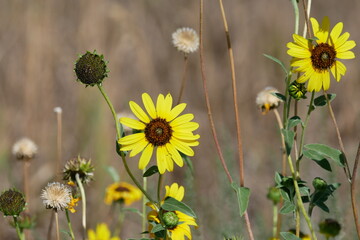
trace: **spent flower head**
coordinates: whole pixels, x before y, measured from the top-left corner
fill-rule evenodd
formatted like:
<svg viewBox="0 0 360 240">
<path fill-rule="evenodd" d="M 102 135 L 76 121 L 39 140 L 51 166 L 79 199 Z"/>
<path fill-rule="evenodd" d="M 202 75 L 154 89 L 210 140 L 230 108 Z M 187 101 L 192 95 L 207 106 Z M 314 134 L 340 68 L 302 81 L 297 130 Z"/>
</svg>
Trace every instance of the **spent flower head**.
<svg viewBox="0 0 360 240">
<path fill-rule="evenodd" d="M 341 226 L 339 222 L 337 220 L 328 218 L 330 219 L 325 219 L 325 220 L 319 223 L 319 229 L 320 233 L 326 236 L 326 238 L 335 237 L 339 234 L 341 230 Z"/>
<path fill-rule="evenodd" d="M 197 50 L 199 46 L 199 38 L 195 30 L 191 28 L 187 27 L 183 27 L 185 28 L 180 28 L 175 31 L 172 35 L 172 40 L 174 47 L 176 47 L 178 51 L 188 54 L 197 51 Z"/>
<path fill-rule="evenodd" d="M 155 105 L 150 96 L 145 92 L 142 96 L 143 103 L 147 113 L 136 103 L 131 100 L 129 104 L 132 111 L 139 120 L 123 117 L 119 119 L 121 123 L 134 129 L 138 130 L 138 132 L 119 139 L 118 142 L 121 146 L 120 151 L 130 151 L 130 158 L 142 152 L 139 163 L 139 169 L 144 169 L 148 164 L 153 154 L 156 149 L 157 161 L 157 166 L 161 175 L 166 171 L 173 171 L 174 166 L 174 162 L 181 167 L 183 166 L 183 160 L 179 152 L 189 156 L 194 156 L 194 151 L 190 148 L 199 144 L 197 140 L 201 137 L 197 134 L 195 135 L 191 132 L 198 128 L 200 124 L 190 121 L 194 118 L 194 114 L 184 114 L 179 116 L 186 106 L 186 104 L 182 103 L 172 108 L 173 100 L 170 94 L 165 95 L 159 94 Z"/>
<path fill-rule="evenodd" d="M 330 32 L 330 22 L 328 17 L 324 17 L 321 26 L 315 18 L 310 18 L 314 35 L 314 39 L 310 40 L 296 34 L 293 34 L 294 41 L 287 44 L 288 49 L 287 53 L 291 56 L 294 57 L 291 62 L 291 67 L 296 67 L 295 72 L 304 73 L 295 81 L 302 83 L 308 82 L 307 88 L 309 92 L 313 91 L 317 92 L 322 89 L 326 91 L 330 86 L 330 71 L 336 80 L 340 81 L 341 77 L 346 74 L 346 68 L 344 64 L 337 59 L 351 59 L 355 58 L 354 53 L 350 50 L 356 46 L 355 41 L 349 41 L 350 34 L 346 32 L 342 35 L 343 26 L 342 22 L 337 23 Z"/>
<path fill-rule="evenodd" d="M 37 145 L 30 139 L 28 138 L 23 138 L 19 140 L 13 145 L 12 152 L 17 159 L 22 160 L 29 160 L 34 158 L 37 153 L 38 149 Z"/>
<path fill-rule="evenodd" d="M 266 87 L 265 89 L 258 93 L 257 97 L 256 98 L 256 103 L 259 109 L 261 109 L 263 114 L 265 114 L 269 112 L 269 110 L 273 109 L 278 107 L 281 101 L 278 97 L 273 94 L 278 93 L 279 93 L 277 89 L 272 87 Z"/>
<path fill-rule="evenodd" d="M 72 193 L 70 187 L 67 186 L 58 182 L 51 182 L 53 183 L 48 183 L 48 185 L 42 190 L 41 197 L 46 208 L 50 209 L 59 210 L 63 210 L 66 208 L 68 208 L 72 198 Z"/>
<path fill-rule="evenodd" d="M 108 75 L 109 69 L 108 71 L 107 63 L 104 59 L 103 55 L 100 55 L 95 52 L 97 51 L 91 52 L 87 51 L 85 54 L 80 56 L 77 61 L 76 61 L 74 70 L 76 74 L 77 78 L 77 80 L 86 85 L 87 86 L 93 86 L 99 84 L 101 84 L 103 81 Z"/>
<path fill-rule="evenodd" d="M 87 184 L 93 180 L 94 172 L 94 167 L 91 163 L 90 159 L 88 160 L 79 156 L 76 158 L 70 159 L 65 165 L 64 169 L 63 170 L 63 180 L 69 181 L 76 182 L 76 174 L 78 174 L 81 181 L 83 183 Z"/>
<path fill-rule="evenodd" d="M 4 191 L 0 196 L 0 211 L 3 212 L 4 216 L 19 216 L 21 212 L 25 210 L 25 208 L 26 204 L 24 195 L 22 193 L 15 189 L 11 189 Z"/>
</svg>

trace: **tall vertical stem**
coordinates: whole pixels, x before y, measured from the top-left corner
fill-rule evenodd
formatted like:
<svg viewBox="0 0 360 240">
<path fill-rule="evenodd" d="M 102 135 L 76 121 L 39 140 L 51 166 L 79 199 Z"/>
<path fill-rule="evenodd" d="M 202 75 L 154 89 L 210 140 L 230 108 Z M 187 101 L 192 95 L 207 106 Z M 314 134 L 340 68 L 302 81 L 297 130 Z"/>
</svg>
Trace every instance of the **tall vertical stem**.
<svg viewBox="0 0 360 240">
<path fill-rule="evenodd" d="M 55 220 L 56 230 L 56 234 L 57 240 L 60 240 L 60 235 L 59 226 L 58 213 L 56 209 L 54 209 L 55 215 Z"/>
<path fill-rule="evenodd" d="M 352 206 L 356 229 L 358 237 L 359 240 L 360 238 L 360 227 L 358 215 L 358 211 L 356 201 L 356 180 L 358 164 L 360 159 L 360 144 L 359 142 L 357 153 L 355 160 L 352 177 L 351 184 L 351 200 Z"/>
<path fill-rule="evenodd" d="M 181 86 L 178 99 L 177 104 L 180 104 L 181 102 L 182 97 L 184 89 L 185 89 L 186 81 L 186 76 L 188 61 L 188 56 L 186 53 L 184 56 L 184 66 L 182 79 Z"/>
<path fill-rule="evenodd" d="M 83 240 L 87 239 L 86 238 L 86 197 L 84 188 L 78 173 L 77 172 L 75 176 L 76 182 L 80 190 L 82 203 L 82 224 L 83 230 L 82 234 Z"/>
</svg>

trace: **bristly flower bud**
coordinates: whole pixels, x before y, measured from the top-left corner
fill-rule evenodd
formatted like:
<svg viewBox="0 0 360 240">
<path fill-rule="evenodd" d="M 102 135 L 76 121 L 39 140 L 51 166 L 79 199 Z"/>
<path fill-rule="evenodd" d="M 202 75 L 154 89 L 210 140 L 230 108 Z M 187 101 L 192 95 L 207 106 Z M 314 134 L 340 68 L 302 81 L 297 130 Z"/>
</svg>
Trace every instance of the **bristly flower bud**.
<svg viewBox="0 0 360 240">
<path fill-rule="evenodd" d="M 76 61 L 74 70 L 77 76 L 77 80 L 86 85 L 87 86 L 92 86 L 97 85 L 102 83 L 104 79 L 108 76 L 109 71 L 107 67 L 107 63 L 104 59 L 103 55 L 98 55 L 95 50 L 93 53 L 87 51 L 84 55 L 80 56 L 78 60 Z"/>
<path fill-rule="evenodd" d="M 289 95 L 295 99 L 298 100 L 302 99 L 306 99 L 306 95 L 307 91 L 305 84 L 306 83 L 299 83 L 295 81 L 291 83 L 288 90 L 289 91 Z"/>
<path fill-rule="evenodd" d="M 270 187 L 268 191 L 267 198 L 270 200 L 272 200 L 274 205 L 278 204 L 280 202 L 281 198 L 281 196 L 280 189 L 279 189 L 275 187 Z"/>
<path fill-rule="evenodd" d="M 328 238 L 337 236 L 339 234 L 341 229 L 341 225 L 334 219 L 325 219 L 325 220 L 319 223 L 319 228 L 320 232 Z"/>
<path fill-rule="evenodd" d="M 179 222 L 179 218 L 176 214 L 175 212 L 165 212 L 162 217 L 163 217 L 163 219 L 165 226 L 169 229 L 175 228 Z"/>
<path fill-rule="evenodd" d="M 63 170 L 63 180 L 69 181 L 76 182 L 76 174 L 78 174 L 80 179 L 82 183 L 88 184 L 89 182 L 93 180 L 94 172 L 94 167 L 91 163 L 91 160 L 87 160 L 78 156 L 77 158 L 71 159 L 67 162 Z"/>
<path fill-rule="evenodd" d="M 15 156 L 18 160 L 29 160 L 34 158 L 37 153 L 37 151 L 38 149 L 36 144 L 31 140 L 27 138 L 23 138 L 19 140 L 13 145 L 12 151 Z"/>
<path fill-rule="evenodd" d="M 325 190 L 327 186 L 327 182 L 321 178 L 320 177 L 316 177 L 316 179 L 315 177 L 312 183 L 315 189 L 315 190 L 322 191 L 320 190 Z"/>
<path fill-rule="evenodd" d="M 19 216 L 19 215 L 23 210 L 24 212 L 25 206 L 26 204 L 24 195 L 22 193 L 15 189 L 10 189 L 8 190 L 3 192 L 0 196 L 0 211 L 6 216 Z"/>
</svg>

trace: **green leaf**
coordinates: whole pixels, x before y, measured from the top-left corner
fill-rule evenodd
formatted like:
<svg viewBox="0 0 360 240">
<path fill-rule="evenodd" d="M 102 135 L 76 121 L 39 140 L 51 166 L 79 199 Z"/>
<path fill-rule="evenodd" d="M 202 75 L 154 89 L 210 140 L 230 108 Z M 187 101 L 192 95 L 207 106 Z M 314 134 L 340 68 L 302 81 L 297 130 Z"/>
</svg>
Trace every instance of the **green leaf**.
<svg viewBox="0 0 360 240">
<path fill-rule="evenodd" d="M 110 166 L 105 166 L 105 170 L 109 173 L 114 183 L 115 182 L 120 182 L 120 177 L 118 173 L 114 167 Z"/>
<path fill-rule="evenodd" d="M 301 240 L 301 238 L 295 237 L 297 236 L 292 233 L 288 232 L 280 232 L 281 238 L 282 236 L 284 240 Z"/>
<path fill-rule="evenodd" d="M 321 155 L 316 152 L 317 151 L 311 150 L 304 150 L 303 153 L 303 155 L 309 159 L 313 160 L 315 162 L 321 167 L 326 170 L 331 172 L 332 171 L 331 166 L 328 160 Z"/>
<path fill-rule="evenodd" d="M 282 198 L 286 201 L 291 201 L 291 199 L 289 195 L 285 190 L 281 189 L 280 191 Z"/>
<path fill-rule="evenodd" d="M 243 215 L 247 209 L 249 201 L 250 193 L 250 189 L 245 187 L 239 187 L 236 183 L 232 183 L 231 186 L 236 192 L 237 193 L 237 197 L 239 206 L 240 216 L 244 216 Z"/>
<path fill-rule="evenodd" d="M 191 160 L 188 155 L 182 154 L 180 151 L 180 153 L 186 164 L 188 166 L 192 176 L 193 174 L 194 176 L 194 171 L 193 164 Z"/>
<path fill-rule="evenodd" d="M 155 233 L 161 231 L 166 229 L 160 224 L 157 224 L 151 229 L 151 233 Z"/>
<path fill-rule="evenodd" d="M 296 125 L 301 124 L 302 124 L 301 118 L 297 116 L 294 116 L 288 120 L 287 129 L 289 130 L 296 126 Z"/>
<path fill-rule="evenodd" d="M 294 140 L 295 133 L 293 131 L 285 129 L 281 129 L 281 131 L 284 136 L 286 148 L 286 151 L 287 155 L 290 155 Z"/>
<path fill-rule="evenodd" d="M 325 95 L 322 95 L 314 99 L 314 105 L 318 107 L 323 106 L 325 106 L 327 103 Z M 335 100 L 336 95 L 337 94 L 327 94 L 328 98 L 329 98 L 329 102 L 331 102 L 334 98 Z"/>
<path fill-rule="evenodd" d="M 179 211 L 189 216 L 196 218 L 196 215 L 192 209 L 184 203 L 177 200 L 171 197 L 167 197 L 164 202 L 161 208 L 167 211 Z"/>
<path fill-rule="evenodd" d="M 270 94 L 276 97 L 281 100 L 281 101 L 286 102 L 286 97 L 282 94 L 277 92 L 274 92 Z"/>
<path fill-rule="evenodd" d="M 275 183 L 279 185 L 280 183 L 281 185 L 282 178 L 281 174 L 277 172 L 275 172 Z"/>
<path fill-rule="evenodd" d="M 288 72 L 283 62 L 280 60 L 270 55 L 264 54 L 263 54 L 264 56 L 277 63 L 281 66 L 283 70 L 286 74 L 287 76 L 288 74 Z"/>
<path fill-rule="evenodd" d="M 138 209 L 134 208 L 122 208 L 123 211 L 128 212 L 136 213 L 140 215 L 142 218 L 142 211 L 141 213 Z"/>
<path fill-rule="evenodd" d="M 154 174 L 158 173 L 159 171 L 158 172 L 158 168 L 155 164 L 154 166 L 152 166 L 148 169 L 147 169 L 143 175 L 143 177 L 148 177 L 153 175 Z"/>
<path fill-rule="evenodd" d="M 286 214 L 291 213 L 294 211 L 295 211 L 296 207 L 295 204 L 290 201 L 284 201 L 283 207 L 281 208 L 279 212 L 282 214 Z"/>
<path fill-rule="evenodd" d="M 342 167 L 344 167 L 344 158 L 345 158 L 343 154 L 340 150 L 333 148 L 323 144 L 308 144 L 304 146 L 307 149 L 315 151 L 318 154 L 326 158 L 329 158 L 333 160 L 338 165 Z"/>
</svg>

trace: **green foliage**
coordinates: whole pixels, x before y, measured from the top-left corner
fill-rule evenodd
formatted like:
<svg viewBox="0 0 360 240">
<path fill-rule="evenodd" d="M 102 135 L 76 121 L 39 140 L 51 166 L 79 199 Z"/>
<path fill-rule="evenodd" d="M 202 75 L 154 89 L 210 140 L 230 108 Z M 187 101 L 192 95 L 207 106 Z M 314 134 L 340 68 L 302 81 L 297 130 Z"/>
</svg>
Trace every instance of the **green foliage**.
<svg viewBox="0 0 360 240">
<path fill-rule="evenodd" d="M 292 233 L 288 232 L 280 232 L 281 237 L 285 240 L 301 240 L 301 238 L 295 237 L 297 236 Z"/>
<path fill-rule="evenodd" d="M 316 163 L 321 167 L 326 170 L 331 172 L 332 170 L 331 166 L 328 160 L 316 151 L 312 150 L 304 150 L 303 153 L 303 155 L 309 159 L 313 160 Z"/>
<path fill-rule="evenodd" d="M 249 199 L 250 195 L 250 189 L 245 187 L 239 187 L 236 183 L 232 183 L 231 186 L 236 192 L 237 193 L 237 197 L 239 206 L 240 216 L 243 216 L 248 206 Z"/>
<path fill-rule="evenodd" d="M 180 152 L 181 155 L 187 166 L 188 166 L 192 176 L 193 174 L 194 176 L 194 170 L 192 161 L 189 156 L 186 155 Z"/>
<path fill-rule="evenodd" d="M 292 117 L 288 120 L 286 129 L 289 130 L 293 128 L 299 124 L 301 124 L 302 127 L 303 125 L 303 123 L 300 117 L 298 116 L 294 116 Z"/>
<path fill-rule="evenodd" d="M 192 209 L 184 203 L 177 200 L 171 197 L 167 197 L 164 202 L 161 206 L 161 208 L 167 211 L 179 211 L 189 216 L 196 218 L 196 215 Z"/>
<path fill-rule="evenodd" d="M 290 155 L 294 141 L 295 132 L 290 130 L 285 129 L 281 129 L 281 131 L 284 137 L 286 148 L 286 152 L 288 156 Z"/>
<path fill-rule="evenodd" d="M 314 105 L 318 107 L 323 106 L 325 106 L 327 103 L 325 95 L 322 95 L 314 99 Z M 330 103 L 334 98 L 335 100 L 336 95 L 337 94 L 327 94 L 327 96 L 329 100 Z"/>
<path fill-rule="evenodd" d="M 326 186 L 322 186 L 321 188 L 315 189 L 315 191 L 311 194 L 310 199 L 304 199 L 304 202 L 309 202 L 309 206 L 310 212 L 309 210 L 310 213 L 315 206 L 316 206 L 323 210 L 324 211 L 329 213 L 330 211 L 326 204 L 325 203 L 328 199 L 333 193 L 341 184 L 337 183 L 327 184 L 326 183 L 325 181 Z"/>
<path fill-rule="evenodd" d="M 152 166 L 148 169 L 147 169 L 143 175 L 143 177 L 148 177 L 153 175 L 159 172 L 157 165 L 153 165 L 155 166 Z"/>
<path fill-rule="evenodd" d="M 288 75 L 288 71 L 287 68 L 286 68 L 284 63 L 280 60 L 270 55 L 264 54 L 263 54 L 264 56 L 275 62 L 279 64 L 285 73 L 287 75 Z"/>
<path fill-rule="evenodd" d="M 345 157 L 343 153 L 339 150 L 328 146 L 324 144 L 308 144 L 303 147 L 305 148 L 313 151 L 315 151 L 311 153 L 317 152 L 315 153 L 325 158 L 329 158 L 335 162 L 338 166 L 344 167 L 344 161 Z"/>
</svg>

